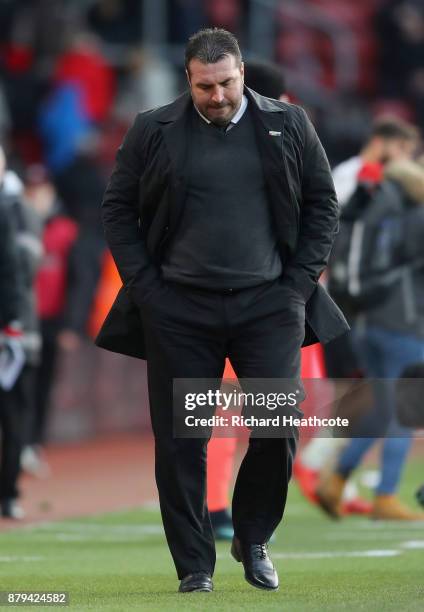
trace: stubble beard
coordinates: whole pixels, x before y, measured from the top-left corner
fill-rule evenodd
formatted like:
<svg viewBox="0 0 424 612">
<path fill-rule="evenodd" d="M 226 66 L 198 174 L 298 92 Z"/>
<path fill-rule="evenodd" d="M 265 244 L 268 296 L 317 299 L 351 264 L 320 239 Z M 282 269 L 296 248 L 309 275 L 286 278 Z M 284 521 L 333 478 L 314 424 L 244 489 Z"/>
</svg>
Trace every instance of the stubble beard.
<svg viewBox="0 0 424 612">
<path fill-rule="evenodd" d="M 236 107 L 232 106 L 232 111 L 228 116 L 224 117 L 213 117 L 215 118 L 208 117 L 211 122 L 215 125 L 219 127 L 224 127 L 230 124 L 232 119 L 236 114 L 241 106 L 242 98 L 240 96 L 240 100 Z"/>
</svg>

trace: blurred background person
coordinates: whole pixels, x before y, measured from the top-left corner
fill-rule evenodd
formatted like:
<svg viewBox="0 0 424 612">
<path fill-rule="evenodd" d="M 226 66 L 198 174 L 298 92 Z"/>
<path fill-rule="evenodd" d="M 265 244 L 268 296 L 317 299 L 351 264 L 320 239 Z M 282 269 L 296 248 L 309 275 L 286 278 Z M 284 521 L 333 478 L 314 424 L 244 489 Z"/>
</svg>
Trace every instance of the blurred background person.
<svg viewBox="0 0 424 612">
<path fill-rule="evenodd" d="M 2 393 L 2 410 L 5 432 L 3 445 L 5 454 L 2 475 L 7 481 L 1 484 L 0 498 L 3 515 L 17 519 L 23 518 L 23 511 L 17 502 L 18 495 L 17 482 L 20 470 L 20 457 L 29 420 L 32 416 L 35 388 L 35 371 L 39 362 L 41 347 L 41 336 L 36 311 L 34 285 L 35 274 L 42 254 L 41 227 L 38 217 L 25 203 L 23 197 L 23 184 L 15 173 L 6 169 L 4 151 L 0 148 L 0 204 L 3 214 L 7 216 L 12 227 L 17 253 L 18 276 L 22 279 L 19 306 L 19 319 L 21 324 L 20 339 L 25 355 L 25 364 L 14 385 L 9 391 Z"/>
<path fill-rule="evenodd" d="M 415 107 L 417 120 L 422 126 L 424 122 L 424 3 L 420 0 L 390 0 L 381 3 L 376 15 L 376 32 L 380 48 L 379 68 L 381 72 L 380 85 L 382 92 L 387 96 L 395 99 L 399 97 L 399 92 Z"/>
<path fill-rule="evenodd" d="M 407 366 L 424 361 L 424 262 L 422 246 L 424 238 L 424 168 L 415 162 L 406 159 L 392 162 L 385 167 L 383 183 L 370 204 L 370 212 L 378 221 L 381 234 L 373 256 L 377 259 L 385 248 L 384 244 L 393 243 L 389 248 L 397 252 L 399 273 L 378 302 L 364 309 L 355 325 L 354 340 L 356 351 L 365 375 L 373 380 L 375 408 L 363 418 L 358 428 L 357 437 L 352 438 L 341 452 L 333 469 L 322 477 L 317 491 L 319 504 L 330 516 L 340 516 L 340 503 L 345 482 L 369 449 L 379 438 L 384 436 L 381 457 L 381 474 L 376 488 L 372 514 L 373 518 L 395 520 L 424 520 L 424 513 L 412 511 L 399 500 L 397 492 L 402 472 L 412 441 L 412 430 L 399 424 L 396 414 L 394 384 Z"/>
<path fill-rule="evenodd" d="M 358 154 L 340 163 L 333 168 L 333 178 L 339 203 L 343 207 L 349 200 L 356 188 L 360 171 L 367 164 L 379 164 L 383 166 L 389 162 L 412 157 L 418 143 L 418 132 L 414 126 L 402 119 L 394 116 L 386 116 L 377 119 L 371 127 L 370 135 Z"/>
<path fill-rule="evenodd" d="M 84 30 L 71 32 L 61 54 L 55 59 L 50 90 L 40 109 L 38 121 L 43 151 L 54 186 L 66 212 L 79 227 L 78 236 L 70 251 L 69 281 L 73 289 L 68 291 L 64 317 L 66 328 L 59 332 L 58 341 L 64 350 L 76 350 L 85 336 L 88 318 L 101 272 L 101 264 L 105 249 L 100 220 L 98 203 L 106 186 L 106 180 L 99 159 L 99 146 L 98 129 L 109 116 L 115 96 L 116 76 L 96 34 Z M 120 12 L 116 5 L 112 12 L 118 19 Z"/>
<path fill-rule="evenodd" d="M 49 467 L 41 451 L 45 441 L 51 390 L 55 378 L 58 353 L 58 335 L 65 325 L 64 314 L 67 297 L 70 290 L 69 281 L 69 255 L 78 234 L 78 224 L 65 214 L 61 203 L 44 167 L 39 164 L 29 166 L 26 175 L 25 197 L 28 204 L 36 213 L 42 224 L 42 235 L 43 253 L 35 279 L 36 305 L 42 339 L 42 347 L 39 364 L 36 369 L 34 396 L 34 409 L 29 422 L 21 459 L 22 468 L 27 472 L 40 477 L 49 476 Z"/>
<path fill-rule="evenodd" d="M 19 494 L 17 484 L 19 473 L 19 461 L 21 429 L 21 415 L 18 407 L 13 400 L 16 396 L 5 390 L 0 386 L 0 429 L 2 438 L 0 460 L 0 515 L 6 518 L 23 518 L 24 512 L 18 502 Z M 7 350 L 7 344 L 10 338 L 20 341 L 22 332 L 19 318 L 21 293 L 15 235 L 6 211 L 0 203 L 0 230 L 2 238 L 0 243 L 0 358 L 3 358 L 3 351 Z"/>
<path fill-rule="evenodd" d="M 327 272 L 327 284 L 329 292 L 342 308 L 352 328 L 355 328 L 357 313 L 351 297 L 345 293 L 344 282 L 339 283 L 339 276 L 347 277 L 346 269 L 349 261 L 356 261 L 358 254 L 354 251 L 356 243 L 350 234 L 355 217 L 358 221 L 364 209 L 372 205 L 372 197 L 381 180 L 384 166 L 390 162 L 410 158 L 418 145 L 418 129 L 399 117 L 385 116 L 376 120 L 371 127 L 370 134 L 358 155 L 352 157 L 333 168 L 333 178 L 341 210 L 340 229 L 331 255 Z M 327 437 L 316 436 L 302 450 L 297 461 L 295 472 L 302 491 L 311 502 L 317 502 L 316 493 L 320 472 L 325 472 L 327 466 L 333 462 L 336 454 L 347 443 L 347 439 L 331 437 L 330 432 Z M 324 347 L 326 371 L 329 378 L 334 379 L 350 379 L 364 376 L 361 355 L 354 342 L 354 332 L 351 328 L 349 332 Z M 356 487 L 350 482 L 345 491 L 343 509 L 345 513 L 368 514 L 372 509 L 371 504 L 358 497 Z M 339 393 L 350 386 L 350 380 L 345 383 L 341 380 L 337 382 Z M 360 200 L 355 212 L 350 212 Z"/>
</svg>

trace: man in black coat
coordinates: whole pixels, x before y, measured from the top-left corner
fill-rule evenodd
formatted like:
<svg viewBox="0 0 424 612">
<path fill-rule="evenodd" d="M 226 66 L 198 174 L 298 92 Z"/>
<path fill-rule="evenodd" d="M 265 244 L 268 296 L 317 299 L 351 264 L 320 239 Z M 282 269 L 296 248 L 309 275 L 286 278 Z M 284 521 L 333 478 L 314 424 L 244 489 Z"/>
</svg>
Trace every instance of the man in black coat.
<svg viewBox="0 0 424 612">
<path fill-rule="evenodd" d="M 327 159 L 313 127 L 302 108 L 266 98 L 243 86 L 244 67 L 236 38 L 224 30 L 202 30 L 191 37 L 186 49 L 186 69 L 190 90 L 169 105 L 139 114 L 118 151 L 117 162 L 102 204 L 105 235 L 124 283 L 97 339 L 97 344 L 110 350 L 147 359 L 151 417 L 156 445 L 156 476 L 165 531 L 183 591 L 211 591 L 215 559 L 214 543 L 205 497 L 207 436 L 192 438 L 173 436 L 173 379 L 221 379 L 227 355 L 239 379 L 298 379 L 300 374 L 300 347 L 318 340 L 326 342 L 348 329 L 344 317 L 317 281 L 327 261 L 338 222 L 338 207 Z M 296 432 L 285 438 L 252 438 L 238 475 L 233 498 L 233 556 L 243 563 L 247 581 L 260 589 L 278 589 L 278 578 L 267 551 L 267 542 L 282 518 L 296 444 Z"/>
</svg>

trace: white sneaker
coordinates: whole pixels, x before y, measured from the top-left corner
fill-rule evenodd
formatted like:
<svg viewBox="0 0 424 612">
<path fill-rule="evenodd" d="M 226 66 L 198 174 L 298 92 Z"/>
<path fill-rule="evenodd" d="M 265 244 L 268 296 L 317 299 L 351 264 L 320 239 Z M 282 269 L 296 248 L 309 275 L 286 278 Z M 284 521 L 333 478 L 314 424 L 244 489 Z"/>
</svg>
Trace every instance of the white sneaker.
<svg viewBox="0 0 424 612">
<path fill-rule="evenodd" d="M 46 460 L 42 456 L 41 451 L 37 447 L 31 446 L 25 446 L 21 453 L 20 462 L 22 470 L 29 474 L 42 479 L 49 477 L 51 473 L 50 467 Z"/>
<path fill-rule="evenodd" d="M 1 511 L 1 515 L 5 518 L 9 518 L 15 520 L 23 520 L 27 514 L 25 512 L 16 499 L 5 499 L 0 503 Z"/>
</svg>

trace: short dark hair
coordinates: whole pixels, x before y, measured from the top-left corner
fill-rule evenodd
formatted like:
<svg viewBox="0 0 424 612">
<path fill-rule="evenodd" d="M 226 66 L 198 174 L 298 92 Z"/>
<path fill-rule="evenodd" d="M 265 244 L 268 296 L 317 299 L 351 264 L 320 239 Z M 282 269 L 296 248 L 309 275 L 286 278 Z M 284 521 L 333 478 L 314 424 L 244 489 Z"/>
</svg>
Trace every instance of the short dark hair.
<svg viewBox="0 0 424 612">
<path fill-rule="evenodd" d="M 270 98 L 277 99 L 281 96 L 286 94 L 286 82 L 281 67 L 273 63 L 266 61 L 249 61 L 245 63 L 245 84 L 250 88 L 262 95 Z"/>
<path fill-rule="evenodd" d="M 380 137 L 386 139 L 395 139 L 411 141 L 415 141 L 419 139 L 419 131 L 415 126 L 402 119 L 401 118 L 389 115 L 385 115 L 375 120 L 371 130 L 370 139 L 374 137 Z"/>
<path fill-rule="evenodd" d="M 238 42 L 235 36 L 230 32 L 221 28 L 206 28 L 197 32 L 190 37 L 185 50 L 185 66 L 187 70 L 191 60 L 196 59 L 205 64 L 213 64 L 230 55 L 234 56 L 240 65 L 242 61 L 242 57 Z"/>
</svg>

